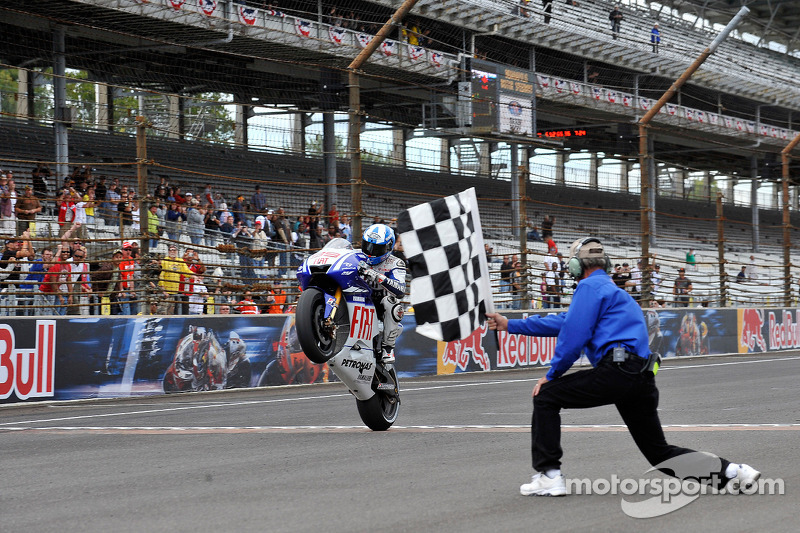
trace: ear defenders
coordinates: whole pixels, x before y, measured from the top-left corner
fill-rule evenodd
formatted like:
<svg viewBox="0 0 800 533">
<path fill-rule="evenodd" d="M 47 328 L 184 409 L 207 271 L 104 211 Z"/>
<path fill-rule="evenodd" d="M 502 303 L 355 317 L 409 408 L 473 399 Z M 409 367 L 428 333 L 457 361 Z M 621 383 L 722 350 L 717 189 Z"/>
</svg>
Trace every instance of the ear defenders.
<svg viewBox="0 0 800 533">
<path fill-rule="evenodd" d="M 593 242 L 600 244 L 602 244 L 596 237 L 589 237 L 580 242 L 579 246 L 574 251 L 573 255 L 570 259 L 567 266 L 570 275 L 577 279 L 581 278 L 584 272 L 582 263 L 578 256 L 582 247 L 587 244 Z M 606 253 L 604 257 L 605 261 L 605 269 L 606 273 L 609 273 L 611 264 L 610 259 Z"/>
</svg>

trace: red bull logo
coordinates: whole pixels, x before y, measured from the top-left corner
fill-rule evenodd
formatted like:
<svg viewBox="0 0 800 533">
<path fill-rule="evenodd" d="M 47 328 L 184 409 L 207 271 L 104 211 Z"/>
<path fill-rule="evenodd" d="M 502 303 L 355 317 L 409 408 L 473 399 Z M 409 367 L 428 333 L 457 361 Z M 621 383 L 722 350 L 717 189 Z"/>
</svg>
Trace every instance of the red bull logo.
<svg viewBox="0 0 800 533">
<path fill-rule="evenodd" d="M 460 370 L 465 371 L 471 359 L 479 366 L 481 370 L 491 370 L 491 365 L 487 354 L 482 345 L 482 340 L 488 329 L 488 324 L 484 323 L 483 325 L 476 329 L 466 338 L 461 340 L 448 342 L 441 357 L 441 362 L 444 368 L 455 365 Z"/>
<path fill-rule="evenodd" d="M 767 351 L 767 344 L 763 336 L 762 331 L 764 323 L 764 318 L 763 311 L 758 309 L 749 308 L 747 309 L 739 309 L 739 326 L 740 330 L 739 341 L 739 349 L 740 353 L 759 351 Z"/>
<path fill-rule="evenodd" d="M 500 332 L 498 336 L 499 345 L 497 363 L 497 368 L 508 368 L 545 365 L 550 364 L 554 353 L 557 337 L 533 337 L 505 332 Z"/>
<path fill-rule="evenodd" d="M 8 398 L 13 394 L 21 400 L 33 397 L 52 397 L 54 393 L 55 359 L 55 338 L 56 322 L 51 320 L 38 320 L 36 324 L 36 336 L 34 348 L 18 348 L 16 344 L 15 333 L 12 327 L 4 324 L 0 324 L 0 399 Z"/>
<path fill-rule="evenodd" d="M 777 320 L 775 312 L 769 312 L 768 317 L 769 349 L 793 349 L 800 346 L 800 311 L 798 311 L 794 320 L 791 311 L 785 310 L 782 313 L 782 321 Z"/>
</svg>

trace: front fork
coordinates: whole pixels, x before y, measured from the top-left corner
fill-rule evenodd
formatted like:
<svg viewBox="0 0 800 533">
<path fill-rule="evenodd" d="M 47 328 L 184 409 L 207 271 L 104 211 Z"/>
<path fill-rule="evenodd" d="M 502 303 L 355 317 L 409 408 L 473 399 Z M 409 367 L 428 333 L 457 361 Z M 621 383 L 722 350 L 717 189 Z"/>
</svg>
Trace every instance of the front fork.
<svg viewBox="0 0 800 533">
<path fill-rule="evenodd" d="M 338 310 L 341 305 L 343 298 L 343 293 L 341 287 L 337 287 L 335 293 L 332 297 L 326 293 L 325 308 L 322 326 L 324 330 L 331 338 L 335 339 L 336 335 L 336 330 L 335 317 Z"/>
</svg>

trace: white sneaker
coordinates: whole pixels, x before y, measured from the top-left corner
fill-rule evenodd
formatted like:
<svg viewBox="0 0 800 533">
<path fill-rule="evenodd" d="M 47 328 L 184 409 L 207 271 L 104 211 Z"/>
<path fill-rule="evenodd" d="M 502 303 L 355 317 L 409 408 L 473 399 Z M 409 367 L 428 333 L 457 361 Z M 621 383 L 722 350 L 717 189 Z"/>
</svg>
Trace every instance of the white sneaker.
<svg viewBox="0 0 800 533">
<path fill-rule="evenodd" d="M 565 477 L 561 475 L 551 479 L 543 473 L 539 473 L 532 476 L 531 483 L 520 485 L 520 493 L 525 496 L 564 496 L 566 493 L 566 484 Z"/>
<path fill-rule="evenodd" d="M 728 481 L 725 488 L 728 493 L 738 494 L 741 493 L 749 493 L 748 491 L 754 486 L 762 473 L 745 464 L 739 464 L 737 467 L 736 475 Z"/>
</svg>

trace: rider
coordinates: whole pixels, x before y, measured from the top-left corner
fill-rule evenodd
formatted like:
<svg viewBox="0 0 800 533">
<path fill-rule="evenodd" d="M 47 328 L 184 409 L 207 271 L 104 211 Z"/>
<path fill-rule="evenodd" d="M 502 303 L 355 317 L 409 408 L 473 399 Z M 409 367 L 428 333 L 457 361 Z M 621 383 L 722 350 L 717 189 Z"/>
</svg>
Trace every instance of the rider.
<svg viewBox="0 0 800 533">
<path fill-rule="evenodd" d="M 404 261 L 392 254 L 395 243 L 395 236 L 393 230 L 385 224 L 373 224 L 364 231 L 362 240 L 361 251 L 367 256 L 366 263 L 361 263 L 359 272 L 372 288 L 372 299 L 377 311 L 378 317 L 383 323 L 382 356 L 382 363 L 395 363 L 394 346 L 402 330 L 401 322 L 404 312 L 400 299 L 405 295 L 405 285 L 406 269 Z"/>
</svg>

